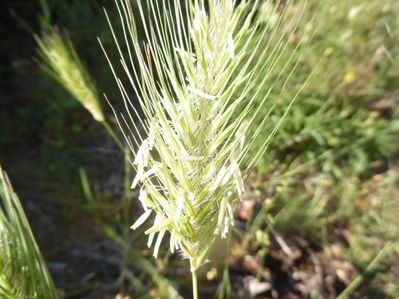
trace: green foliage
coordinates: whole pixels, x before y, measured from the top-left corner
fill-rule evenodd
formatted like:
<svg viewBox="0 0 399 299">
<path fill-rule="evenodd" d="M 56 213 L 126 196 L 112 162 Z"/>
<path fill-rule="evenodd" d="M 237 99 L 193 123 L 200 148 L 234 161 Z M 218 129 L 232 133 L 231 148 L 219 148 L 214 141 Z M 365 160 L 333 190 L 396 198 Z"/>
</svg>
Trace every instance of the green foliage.
<svg viewBox="0 0 399 299">
<path fill-rule="evenodd" d="M 397 171 L 393 163 L 397 149 L 399 126 L 397 94 L 399 51 L 397 24 L 398 5 L 395 1 L 363 1 L 340 2 L 310 0 L 307 6 L 312 18 L 304 17 L 295 29 L 287 20 L 286 30 L 291 33 L 286 42 L 290 50 L 288 56 L 282 55 L 279 65 L 292 58 L 291 65 L 281 73 L 281 68 L 275 70 L 267 81 L 259 83 L 260 88 L 270 89 L 269 104 L 264 106 L 263 114 L 271 113 L 273 122 L 267 123 L 261 134 L 267 137 L 273 131 L 278 118 L 286 113 L 286 107 L 301 88 L 295 103 L 274 137 L 259 166 L 266 178 L 261 184 L 264 192 L 273 195 L 272 208 L 266 211 L 261 210 L 254 220 L 250 232 L 267 225 L 269 232 L 274 228 L 286 234 L 301 234 L 318 246 L 325 246 L 334 241 L 334 230 L 345 227 L 353 261 L 364 269 L 390 240 L 398 248 L 399 236 L 393 214 L 399 204 L 395 196 Z M 397 291 L 388 289 L 394 280 L 385 258 L 378 261 L 380 274 L 367 287 L 386 291 L 387 295 L 397 296 Z M 264 6 L 265 24 L 273 25 L 273 10 Z M 297 11 L 295 2 L 288 2 L 283 6 L 286 11 Z M 254 133 L 265 120 L 260 116 L 253 126 Z M 359 286 L 361 277 L 348 287 L 347 293 L 353 292 L 353 286 Z M 263 145 L 259 142 L 254 152 Z M 314 72 L 309 79 L 306 74 Z M 259 224 L 255 221 L 264 218 Z"/>
<path fill-rule="evenodd" d="M 397 21 L 395 14 L 398 8 L 394 1 L 387 1 L 382 7 L 379 1 L 359 1 L 345 2 L 308 0 L 307 10 L 313 17 L 306 16 L 295 26 L 287 22 L 285 29 L 291 34 L 283 44 L 291 49 L 280 57 L 281 62 L 291 59 L 290 67 L 275 69 L 266 82 L 258 85 L 270 91 L 269 101 L 261 115 L 271 112 L 271 119 L 278 119 L 287 112 L 286 108 L 292 98 L 298 95 L 295 103 L 272 140 L 268 150 L 259 166 L 263 171 L 276 172 L 281 175 L 276 179 L 265 183 L 266 187 L 275 189 L 276 220 L 280 228 L 293 229 L 309 236 L 316 235 L 320 237 L 327 234 L 327 224 L 352 217 L 356 209 L 355 202 L 361 195 L 358 191 L 370 185 L 366 180 L 376 172 L 387 169 L 396 149 L 397 136 L 399 132 L 396 94 L 398 75 L 395 69 L 399 60 L 396 33 L 392 31 Z M 269 27 L 273 25 L 273 4 L 260 11 Z M 267 124 L 261 135 L 268 136 L 275 126 L 276 121 Z M 296 11 L 299 7 L 294 2 L 284 5 L 285 11 Z M 254 124 L 253 132 L 265 121 L 260 116 Z M 255 153 L 263 144 L 258 142 Z M 313 72 L 310 79 L 306 74 Z"/>
<path fill-rule="evenodd" d="M 0 167 L 0 297 L 10 299 L 52 299 L 57 298 L 56 291 L 54 285 L 33 235 L 26 217 L 17 196 L 14 192 L 8 178 Z"/>
<path fill-rule="evenodd" d="M 292 64 L 281 73 L 280 68 L 274 70 L 270 77 L 281 79 L 260 84 L 261 88 L 268 88 L 273 84 L 268 105 L 262 114 L 268 113 L 270 106 L 275 105 L 272 113 L 277 119 L 286 112 L 287 105 L 308 78 L 308 73 L 314 72 L 305 85 L 271 145 L 260 166 L 264 171 L 276 168 L 282 169 L 282 165 L 313 163 L 322 165 L 323 170 L 336 177 L 341 177 L 342 168 L 350 167 L 355 175 L 367 174 L 374 160 L 391 157 L 395 148 L 395 142 L 399 129 L 399 121 L 394 117 L 397 104 L 393 94 L 395 86 L 392 80 L 397 80 L 394 63 L 398 61 L 397 45 L 393 46 L 386 30 L 387 24 L 392 24 L 392 16 L 397 9 L 393 1 L 386 1 L 383 6 L 379 1 L 357 1 L 345 2 L 308 0 L 308 10 L 315 16 L 303 18 L 296 28 L 288 24 L 286 30 L 291 32 L 287 46 L 291 49 L 281 56 L 281 61 L 292 59 Z M 267 137 L 274 125 L 269 123 L 262 134 Z M 294 5 L 287 3 L 285 9 L 291 10 L 299 9 Z M 264 120 L 260 117 L 255 125 L 255 129 Z"/>
</svg>

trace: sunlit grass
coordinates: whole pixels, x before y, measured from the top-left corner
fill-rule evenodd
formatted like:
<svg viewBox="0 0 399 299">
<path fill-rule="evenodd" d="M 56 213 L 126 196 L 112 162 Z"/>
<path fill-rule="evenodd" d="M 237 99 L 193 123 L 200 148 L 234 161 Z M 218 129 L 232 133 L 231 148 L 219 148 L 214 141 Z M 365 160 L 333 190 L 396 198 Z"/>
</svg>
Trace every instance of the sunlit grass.
<svg viewBox="0 0 399 299">
<path fill-rule="evenodd" d="M 56 291 L 54 285 L 31 230 L 27 219 L 18 198 L 13 189 L 5 173 L 0 167 L 0 298 L 15 299 L 29 298 L 38 299 L 52 299 L 57 298 Z"/>
<path fill-rule="evenodd" d="M 101 106 L 99 99 L 98 94 L 90 76 L 80 60 L 75 50 L 71 41 L 66 37 L 61 35 L 58 29 L 50 28 L 48 32 L 44 32 L 41 37 L 35 36 L 39 47 L 39 54 L 42 60 L 41 66 L 70 93 L 88 110 L 96 121 L 104 122 L 105 118 Z"/>
</svg>

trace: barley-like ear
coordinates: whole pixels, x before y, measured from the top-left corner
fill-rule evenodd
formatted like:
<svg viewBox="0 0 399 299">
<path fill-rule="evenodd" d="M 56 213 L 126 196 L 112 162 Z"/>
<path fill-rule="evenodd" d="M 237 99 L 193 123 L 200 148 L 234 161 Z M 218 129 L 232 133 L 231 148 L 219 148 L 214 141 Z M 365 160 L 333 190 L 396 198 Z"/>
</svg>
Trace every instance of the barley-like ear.
<svg viewBox="0 0 399 299">
<path fill-rule="evenodd" d="M 17 196 L 14 192 L 7 176 L 0 167 L 0 298 L 35 298 L 52 299 L 57 298 L 55 287 L 36 243 L 25 215 Z"/>
<path fill-rule="evenodd" d="M 87 109 L 96 121 L 103 122 L 105 120 L 104 116 L 96 89 L 87 71 L 81 62 L 76 52 L 70 39 L 66 37 L 61 36 L 60 32 L 56 29 L 52 29 L 50 33 L 43 33 L 42 37 L 35 36 L 39 49 L 39 53 L 42 59 L 42 67 Z"/>
<path fill-rule="evenodd" d="M 270 75 L 265 69 L 278 67 L 280 52 L 285 49 L 286 41 L 282 36 L 276 43 L 271 43 L 279 33 L 277 28 L 282 19 L 281 15 L 275 18 L 272 27 L 263 25 L 255 18 L 260 1 L 202 0 L 171 1 L 148 1 L 146 9 L 138 0 L 138 11 L 133 11 L 130 0 L 115 0 L 122 20 L 122 30 L 120 36 L 110 25 L 130 87 L 123 85 L 107 56 L 127 109 L 128 118 L 122 117 L 119 122 L 134 128 L 135 134 L 126 138 L 135 154 L 134 167 L 138 170 L 132 186 L 141 185 L 140 199 L 145 212 L 131 228 L 136 229 L 148 219 L 151 214 L 155 214 L 154 224 L 146 232 L 149 236 L 148 247 L 154 244 L 154 257 L 158 254 L 160 245 L 166 232 L 170 233 L 170 249 L 173 253 L 178 248 L 190 261 L 193 272 L 207 260 L 209 250 L 216 237 L 225 238 L 234 224 L 233 217 L 234 205 L 244 191 L 244 165 L 252 165 L 255 157 L 249 157 L 250 149 L 259 132 L 249 138 L 246 134 L 267 98 L 267 89 L 256 86 L 253 82 L 264 83 L 263 77 Z M 136 22 L 143 22 L 145 41 L 144 47 L 137 34 Z M 129 87 L 134 90 L 141 109 L 137 109 L 129 98 Z M 137 130 L 137 122 L 141 122 L 145 132 Z M 271 12 L 278 15 L 278 2 Z"/>
</svg>

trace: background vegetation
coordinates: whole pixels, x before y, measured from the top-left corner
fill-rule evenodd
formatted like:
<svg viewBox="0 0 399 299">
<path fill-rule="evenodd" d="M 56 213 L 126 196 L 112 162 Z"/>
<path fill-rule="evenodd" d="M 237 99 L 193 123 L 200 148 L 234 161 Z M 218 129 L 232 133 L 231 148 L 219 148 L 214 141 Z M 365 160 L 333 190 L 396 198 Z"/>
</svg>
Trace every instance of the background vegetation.
<svg viewBox="0 0 399 299">
<path fill-rule="evenodd" d="M 309 0 L 307 12 L 297 27 L 287 18 L 283 30 L 290 33 L 286 46 L 293 50 L 284 52 L 294 56 L 290 67 L 273 69 L 270 82 L 259 84 L 259 88 L 268 88 L 274 83 L 269 103 L 274 105 L 271 121 L 260 136 L 268 136 L 304 82 L 308 80 L 247 183 L 245 198 L 236 210 L 236 228 L 229 243 L 217 243 L 210 263 L 200 272 L 201 298 L 221 297 L 246 298 L 361 298 L 396 298 L 399 294 L 399 247 L 398 157 L 399 33 L 399 7 L 396 1 L 362 0 L 347 1 Z M 118 131 L 110 108 L 101 94 L 105 92 L 117 111 L 123 107 L 106 61 L 96 40 L 97 35 L 108 49 L 115 48 L 101 7 L 106 6 L 113 23 L 118 26 L 117 12 L 111 0 L 41 1 L 5 1 L 1 5 L 0 87 L 0 162 L 9 175 L 21 200 L 60 297 L 69 298 L 110 298 L 128 296 L 132 298 L 189 298 L 191 285 L 187 264 L 164 250 L 156 261 L 145 247 L 145 236 L 128 229 L 138 215 L 137 192 L 129 188 L 133 177 L 127 160 L 111 136 Z M 45 72 L 34 37 L 53 31 L 49 24 L 56 25 L 62 38 L 71 40 L 94 87 L 96 98 L 107 120 L 107 125 L 96 121 L 80 102 Z M 273 26 L 276 15 L 266 0 L 260 11 L 266 25 Z M 281 6 L 293 14 L 298 7 L 295 1 L 288 1 Z M 285 54 L 278 59 L 282 66 L 291 56 Z M 266 105 L 265 113 L 272 107 Z M 117 57 L 111 50 L 110 57 Z"/>
</svg>

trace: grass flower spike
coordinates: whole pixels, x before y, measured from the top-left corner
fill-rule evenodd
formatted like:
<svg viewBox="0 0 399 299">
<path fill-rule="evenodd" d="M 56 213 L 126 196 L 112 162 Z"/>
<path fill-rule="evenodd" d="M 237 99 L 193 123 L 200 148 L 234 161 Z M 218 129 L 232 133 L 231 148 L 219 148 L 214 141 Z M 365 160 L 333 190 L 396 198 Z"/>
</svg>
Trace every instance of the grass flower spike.
<svg viewBox="0 0 399 299">
<path fill-rule="evenodd" d="M 32 233 L 24 212 L 17 196 L 12 188 L 8 178 L 0 166 L 0 298 L 18 299 L 19 298 L 37 298 L 50 299 L 57 298 L 56 290 L 45 263 Z"/>
<path fill-rule="evenodd" d="M 135 156 L 133 164 L 137 173 L 132 187 L 140 186 L 140 199 L 144 212 L 131 227 L 135 230 L 153 215 L 153 226 L 144 232 L 148 235 L 148 246 L 154 246 L 155 258 L 166 233 L 170 234 L 169 245 L 171 253 L 178 250 L 190 259 L 192 273 L 206 261 L 212 244 L 217 237 L 225 238 L 234 224 L 233 219 L 234 205 L 244 191 L 244 179 L 248 169 L 262 153 L 267 145 L 267 137 L 258 155 L 252 156 L 250 149 L 261 130 L 250 136 L 245 136 L 267 98 L 268 89 L 255 84 L 265 84 L 269 73 L 265 71 L 276 67 L 280 53 L 284 50 L 286 43 L 282 37 L 276 44 L 267 41 L 276 40 L 276 30 L 283 17 L 274 20 L 273 28 L 256 22 L 256 15 L 260 1 L 207 0 L 167 1 L 149 1 L 144 4 L 138 1 L 138 9 L 134 11 L 129 0 L 117 0 L 116 4 L 122 20 L 122 30 L 120 36 L 109 22 L 120 56 L 120 61 L 130 84 L 123 84 L 108 56 L 107 57 L 124 100 L 127 116 L 118 116 L 119 123 Z M 144 26 L 144 47 L 137 30 L 139 21 Z M 141 109 L 137 108 L 128 95 L 132 91 L 136 94 Z M 277 14 L 278 4 L 271 13 Z"/>
<path fill-rule="evenodd" d="M 36 40 L 39 46 L 39 53 L 44 63 L 42 67 L 85 107 L 91 114 L 96 121 L 104 122 L 105 118 L 100 104 L 97 92 L 91 79 L 85 68 L 83 66 L 70 40 L 62 37 L 57 29 L 53 29 L 50 33 L 46 33 L 40 38 L 36 36 Z"/>
</svg>

